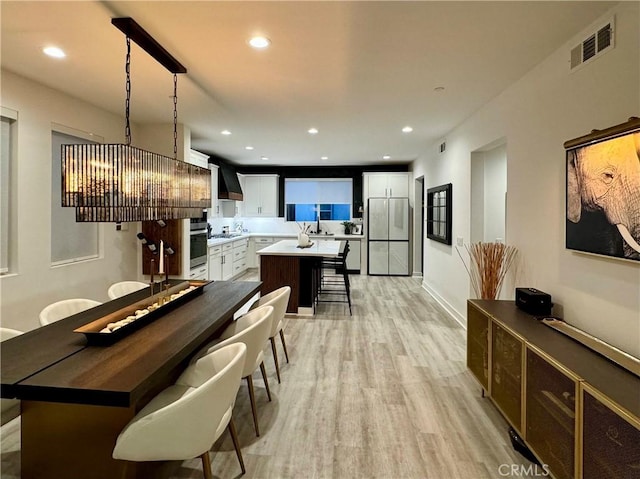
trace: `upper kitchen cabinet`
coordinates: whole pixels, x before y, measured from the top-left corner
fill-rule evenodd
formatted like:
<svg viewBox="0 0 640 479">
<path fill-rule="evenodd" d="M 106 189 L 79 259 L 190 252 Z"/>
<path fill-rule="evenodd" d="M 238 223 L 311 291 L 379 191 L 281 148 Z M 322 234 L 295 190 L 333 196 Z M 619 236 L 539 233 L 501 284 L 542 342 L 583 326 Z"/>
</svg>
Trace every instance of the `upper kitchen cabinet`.
<svg viewBox="0 0 640 479">
<path fill-rule="evenodd" d="M 385 172 L 383 173 L 363 173 L 363 180 L 364 198 L 375 197 L 409 197 L 409 178 L 408 173 L 402 172 Z"/>
<path fill-rule="evenodd" d="M 209 168 L 211 172 L 211 209 L 209 213 L 209 217 L 220 217 L 221 215 L 219 198 L 218 197 L 218 171 L 219 167 L 210 163 Z"/>
<path fill-rule="evenodd" d="M 278 217 L 278 175 L 246 175 L 244 178 L 244 184 L 243 188 L 244 194 L 244 200 L 243 204 L 244 216 L 251 217 Z"/>
<path fill-rule="evenodd" d="M 205 154 L 199 152 L 195 150 L 190 150 L 189 158 L 188 162 L 199 167 L 208 168 L 208 162 L 209 156 Z"/>
</svg>

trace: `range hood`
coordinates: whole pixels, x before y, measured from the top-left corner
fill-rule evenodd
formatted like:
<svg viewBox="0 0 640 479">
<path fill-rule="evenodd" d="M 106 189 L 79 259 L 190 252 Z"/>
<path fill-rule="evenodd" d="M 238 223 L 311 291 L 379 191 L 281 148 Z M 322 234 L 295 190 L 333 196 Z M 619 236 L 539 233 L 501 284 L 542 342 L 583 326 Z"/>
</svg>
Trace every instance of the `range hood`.
<svg viewBox="0 0 640 479">
<path fill-rule="evenodd" d="M 218 175 L 218 198 L 221 199 L 243 201 L 243 194 L 236 171 L 230 164 L 221 162 L 219 166 Z"/>
</svg>

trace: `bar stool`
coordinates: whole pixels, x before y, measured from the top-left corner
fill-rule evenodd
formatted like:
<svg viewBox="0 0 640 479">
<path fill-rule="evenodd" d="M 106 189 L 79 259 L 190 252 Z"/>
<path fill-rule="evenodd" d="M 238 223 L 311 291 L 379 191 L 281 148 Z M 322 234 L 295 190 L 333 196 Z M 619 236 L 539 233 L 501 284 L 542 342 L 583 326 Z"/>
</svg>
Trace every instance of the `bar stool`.
<svg viewBox="0 0 640 479">
<path fill-rule="evenodd" d="M 350 284 L 346 261 L 350 249 L 348 240 L 341 245 L 341 250 L 338 257 L 323 257 L 320 268 L 320 277 L 318 281 L 318 285 L 319 291 L 317 297 L 317 303 L 322 303 L 339 302 L 348 303 L 350 315 L 352 315 L 352 307 L 350 293 Z"/>
</svg>

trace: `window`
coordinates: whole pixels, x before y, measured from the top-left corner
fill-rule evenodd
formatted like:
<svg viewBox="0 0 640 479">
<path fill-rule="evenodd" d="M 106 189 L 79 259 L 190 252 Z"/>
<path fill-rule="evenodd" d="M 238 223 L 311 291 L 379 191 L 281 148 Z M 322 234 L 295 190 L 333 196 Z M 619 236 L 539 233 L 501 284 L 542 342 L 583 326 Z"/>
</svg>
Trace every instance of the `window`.
<svg viewBox="0 0 640 479">
<path fill-rule="evenodd" d="M 10 255 L 16 253 L 11 248 L 11 235 L 12 183 L 13 129 L 17 116 L 17 112 L 2 108 L 1 123 L 0 154 L 0 274 L 7 274 L 10 270 Z"/>
<path fill-rule="evenodd" d="M 293 179 L 287 178 L 285 182 L 285 221 L 306 221 L 331 220 L 342 221 L 351 219 L 351 213 L 352 191 L 353 187 L 351 179 Z"/>
<path fill-rule="evenodd" d="M 52 164 L 51 233 L 51 261 L 53 265 L 71 263 L 99 257 L 98 228 L 98 223 L 76 223 L 75 218 L 75 208 L 61 207 L 61 144 L 91 144 L 95 142 L 53 130 L 52 135 Z"/>
</svg>

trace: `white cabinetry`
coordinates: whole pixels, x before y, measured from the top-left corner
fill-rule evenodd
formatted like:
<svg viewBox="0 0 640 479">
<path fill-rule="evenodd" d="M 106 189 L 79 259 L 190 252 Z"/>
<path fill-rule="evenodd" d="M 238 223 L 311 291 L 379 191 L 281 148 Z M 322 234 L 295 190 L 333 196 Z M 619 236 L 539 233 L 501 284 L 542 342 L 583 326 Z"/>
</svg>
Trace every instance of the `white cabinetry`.
<svg viewBox="0 0 640 479">
<path fill-rule="evenodd" d="M 409 197 L 409 180 L 408 173 L 398 172 L 387 172 L 383 173 L 363 173 L 364 198 L 375 197 Z"/>
<path fill-rule="evenodd" d="M 260 261 L 257 252 L 266 247 L 270 246 L 276 242 L 273 237 L 253 237 L 251 240 L 252 245 L 250 249 L 250 257 L 248 263 L 248 267 L 259 267 Z"/>
<path fill-rule="evenodd" d="M 229 280 L 247 270 L 247 256 L 248 238 L 241 239 L 209 247 L 209 263 L 208 274 L 209 280 Z"/>
<path fill-rule="evenodd" d="M 236 276 L 243 273 L 247 268 L 247 259 L 248 239 L 244 238 L 233 242 L 233 271 L 232 276 Z"/>
<path fill-rule="evenodd" d="M 254 217 L 277 217 L 278 191 L 278 175 L 247 175 L 244 177 L 243 194 L 244 199 L 243 203 L 244 209 L 243 216 Z"/>
<path fill-rule="evenodd" d="M 190 150 L 189 163 L 198 166 L 205 168 L 208 168 L 208 162 L 209 156 L 205 154 L 199 152 L 195 150 Z"/>
<path fill-rule="evenodd" d="M 208 274 L 208 269 L 207 264 L 205 264 L 194 268 L 190 270 L 190 274 L 189 278 L 192 280 L 207 280 Z"/>
<path fill-rule="evenodd" d="M 220 205 L 218 197 L 218 173 L 219 167 L 216 165 L 208 165 L 211 172 L 211 208 L 209 214 L 209 218 L 216 218 L 221 216 Z"/>
<path fill-rule="evenodd" d="M 222 266 L 221 264 L 222 272 L 222 280 L 230 280 L 233 276 L 233 243 L 226 243 L 222 245 Z"/>
<path fill-rule="evenodd" d="M 222 280 L 222 244 L 217 246 L 210 246 L 208 250 L 209 250 L 209 280 Z"/>
</svg>

